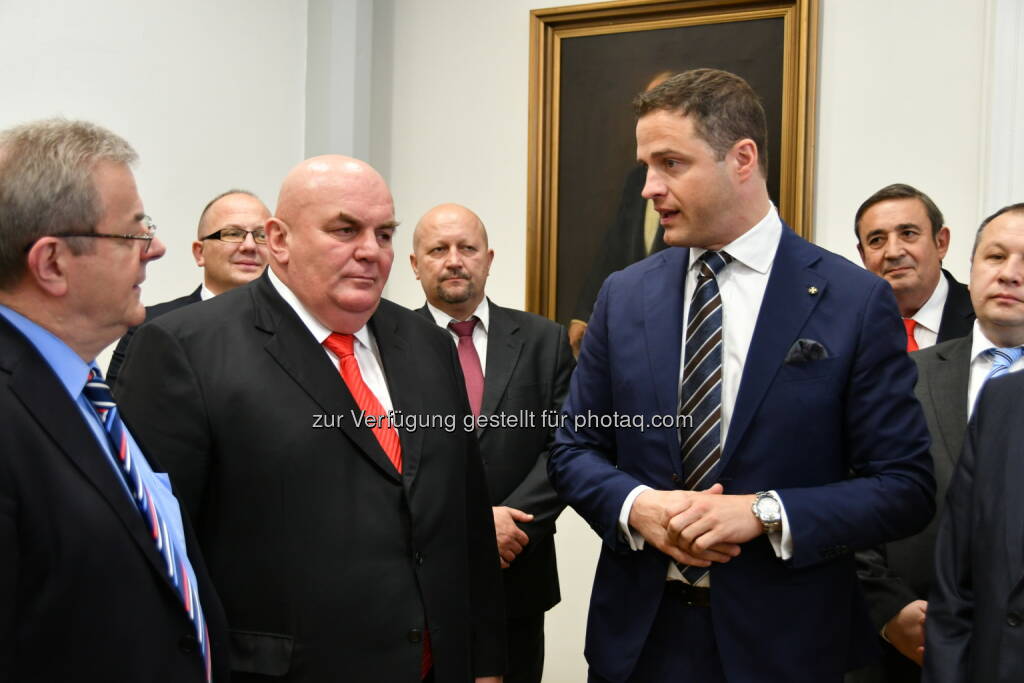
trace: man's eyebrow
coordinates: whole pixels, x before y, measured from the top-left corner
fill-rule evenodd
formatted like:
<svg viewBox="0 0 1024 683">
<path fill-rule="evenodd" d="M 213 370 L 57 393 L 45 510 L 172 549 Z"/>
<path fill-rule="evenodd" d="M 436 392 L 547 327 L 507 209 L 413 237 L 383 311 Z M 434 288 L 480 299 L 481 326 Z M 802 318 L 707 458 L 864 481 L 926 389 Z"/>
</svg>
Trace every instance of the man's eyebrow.
<svg viewBox="0 0 1024 683">
<path fill-rule="evenodd" d="M 337 218 L 339 221 L 355 225 L 363 225 L 363 222 L 355 217 L 343 211 L 339 211 Z M 376 226 L 374 229 L 396 229 L 400 223 L 395 220 L 391 220 Z"/>
</svg>

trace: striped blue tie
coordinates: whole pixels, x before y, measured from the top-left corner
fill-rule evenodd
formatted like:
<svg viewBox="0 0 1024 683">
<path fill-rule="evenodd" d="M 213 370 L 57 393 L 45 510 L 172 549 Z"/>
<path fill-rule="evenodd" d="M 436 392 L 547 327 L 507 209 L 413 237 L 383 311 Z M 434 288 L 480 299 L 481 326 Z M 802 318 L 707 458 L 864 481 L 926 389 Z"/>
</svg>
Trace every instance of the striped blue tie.
<svg viewBox="0 0 1024 683">
<path fill-rule="evenodd" d="M 1017 360 L 1021 358 L 1022 352 L 1022 347 L 1013 347 L 1011 348 L 992 348 L 987 351 L 993 362 L 992 368 L 986 376 L 985 381 L 1007 374 L 1010 368 Z"/>
<path fill-rule="evenodd" d="M 714 479 L 715 469 L 721 454 L 721 437 L 722 329 L 722 306 L 717 277 L 733 258 L 724 252 L 707 251 L 700 258 L 700 271 L 690 304 L 685 337 L 685 363 L 680 393 L 680 411 L 682 427 L 680 433 L 683 474 L 683 488 L 690 490 L 706 489 Z M 707 568 L 680 566 L 683 576 L 694 585 L 709 572 Z"/>
<path fill-rule="evenodd" d="M 199 599 L 197 587 L 191 581 L 184 562 L 176 556 L 174 545 L 168 534 L 168 530 L 159 513 L 152 494 L 143 481 L 135 464 L 125 428 L 109 388 L 98 370 L 92 369 L 83 392 L 97 413 L 110 440 L 118 467 L 130 494 L 144 520 L 158 551 L 163 559 L 165 571 L 178 592 L 187 613 L 195 628 L 208 683 L 212 678 L 211 663 L 208 633 Z"/>
</svg>

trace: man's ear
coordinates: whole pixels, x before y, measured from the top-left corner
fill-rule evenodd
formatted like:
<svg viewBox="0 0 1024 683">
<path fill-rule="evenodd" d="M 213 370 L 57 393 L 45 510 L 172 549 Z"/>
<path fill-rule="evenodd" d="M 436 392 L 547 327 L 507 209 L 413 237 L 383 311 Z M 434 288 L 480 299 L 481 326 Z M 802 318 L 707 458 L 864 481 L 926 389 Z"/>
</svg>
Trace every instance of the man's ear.
<svg viewBox="0 0 1024 683">
<path fill-rule="evenodd" d="M 417 258 L 414 252 L 409 255 L 410 260 L 410 264 L 417 280 L 421 279 L 418 272 L 418 265 Z"/>
<path fill-rule="evenodd" d="M 269 217 L 265 224 L 265 230 L 267 237 L 266 247 L 269 255 L 273 256 L 274 260 L 281 264 L 287 264 L 289 260 L 289 249 L 288 247 L 290 228 L 286 223 L 274 217 Z"/>
<path fill-rule="evenodd" d="M 203 253 L 203 241 L 197 240 L 192 243 L 192 253 L 197 266 L 201 268 L 205 266 L 205 261 Z"/>
<path fill-rule="evenodd" d="M 948 227 L 944 226 L 935 234 L 935 242 L 940 262 L 944 259 L 948 250 L 950 239 L 950 231 Z"/>
<path fill-rule="evenodd" d="M 71 258 L 75 258 L 66 243 L 57 238 L 51 237 L 43 237 L 35 242 L 30 249 L 26 258 L 27 276 L 42 290 L 52 296 L 63 296 L 68 292 L 67 269 Z"/>
<path fill-rule="evenodd" d="M 759 173 L 758 154 L 757 146 L 751 138 L 744 138 L 734 143 L 728 155 L 734 160 L 734 167 L 738 176 L 742 181 L 746 181 L 755 174 Z"/>
</svg>

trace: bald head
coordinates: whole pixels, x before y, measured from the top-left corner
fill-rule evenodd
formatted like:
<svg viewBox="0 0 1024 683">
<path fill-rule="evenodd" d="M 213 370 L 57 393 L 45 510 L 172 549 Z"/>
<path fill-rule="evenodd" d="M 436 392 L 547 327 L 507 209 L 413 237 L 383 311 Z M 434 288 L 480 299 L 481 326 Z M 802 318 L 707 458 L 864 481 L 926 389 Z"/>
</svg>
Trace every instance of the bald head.
<svg viewBox="0 0 1024 683">
<path fill-rule="evenodd" d="M 393 261 L 392 238 L 396 225 L 391 194 L 384 179 L 371 166 L 359 160 L 339 155 L 323 155 L 301 162 L 288 173 L 281 187 L 275 214 L 266 224 L 271 269 L 323 325 L 337 332 L 352 333 L 361 328 L 376 309 Z"/>
<path fill-rule="evenodd" d="M 485 249 L 488 245 L 488 238 L 484 224 L 477 214 L 464 206 L 452 203 L 445 203 L 432 208 L 420 218 L 414 231 L 413 238 L 413 248 L 415 253 L 422 234 L 443 226 L 461 225 L 471 230 L 479 232 Z"/>
<path fill-rule="evenodd" d="M 489 249 L 486 230 L 479 216 L 464 206 L 453 204 L 442 204 L 428 211 L 417 224 L 413 239 L 414 252 L 409 258 L 415 274 L 420 281 L 427 299 L 433 305 L 459 321 L 470 318 L 485 295 L 485 286 L 494 252 Z"/>
</svg>

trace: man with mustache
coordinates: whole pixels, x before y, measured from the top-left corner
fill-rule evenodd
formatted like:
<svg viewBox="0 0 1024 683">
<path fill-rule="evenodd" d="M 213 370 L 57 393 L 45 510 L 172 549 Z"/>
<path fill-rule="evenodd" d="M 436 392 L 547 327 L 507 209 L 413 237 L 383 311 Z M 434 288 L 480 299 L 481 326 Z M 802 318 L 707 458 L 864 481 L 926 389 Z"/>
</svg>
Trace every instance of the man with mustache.
<svg viewBox="0 0 1024 683">
<path fill-rule="evenodd" d="M 192 244 L 192 251 L 197 265 L 204 270 L 203 283 L 188 295 L 152 306 L 146 307 L 146 322 L 184 306 L 206 300 L 257 278 L 264 270 L 266 263 L 266 239 L 264 224 L 271 214 L 260 199 L 247 190 L 231 189 L 216 196 L 207 204 L 200 215 L 196 239 Z M 107 381 L 113 389 L 136 327 L 132 327 L 123 335 L 113 353 L 107 373 Z"/>
<path fill-rule="evenodd" d="M 974 315 L 967 288 L 941 267 L 949 245 L 950 232 L 943 222 L 943 216 L 933 201 L 920 190 L 905 184 L 892 184 L 881 189 L 862 203 L 855 216 L 855 231 L 858 241 L 857 247 L 866 268 L 887 280 L 893 288 L 907 334 L 907 351 L 913 351 L 969 334 Z"/>
<path fill-rule="evenodd" d="M 563 403 L 574 364 L 563 326 L 533 314 L 497 306 L 484 295 L 494 251 L 488 245 L 486 230 L 480 218 L 466 207 L 444 203 L 426 213 L 415 228 L 411 264 L 428 300 L 419 313 L 449 332 L 458 349 L 471 406 L 477 415 L 530 416 L 531 423 L 509 428 L 485 425 L 476 431 L 486 467 L 506 599 L 509 664 L 505 683 L 541 683 L 544 659 L 544 613 L 560 600 L 554 542 L 555 520 L 564 507 L 548 481 L 546 466 L 554 422 L 544 423 L 543 414 L 554 415 Z"/>
</svg>

